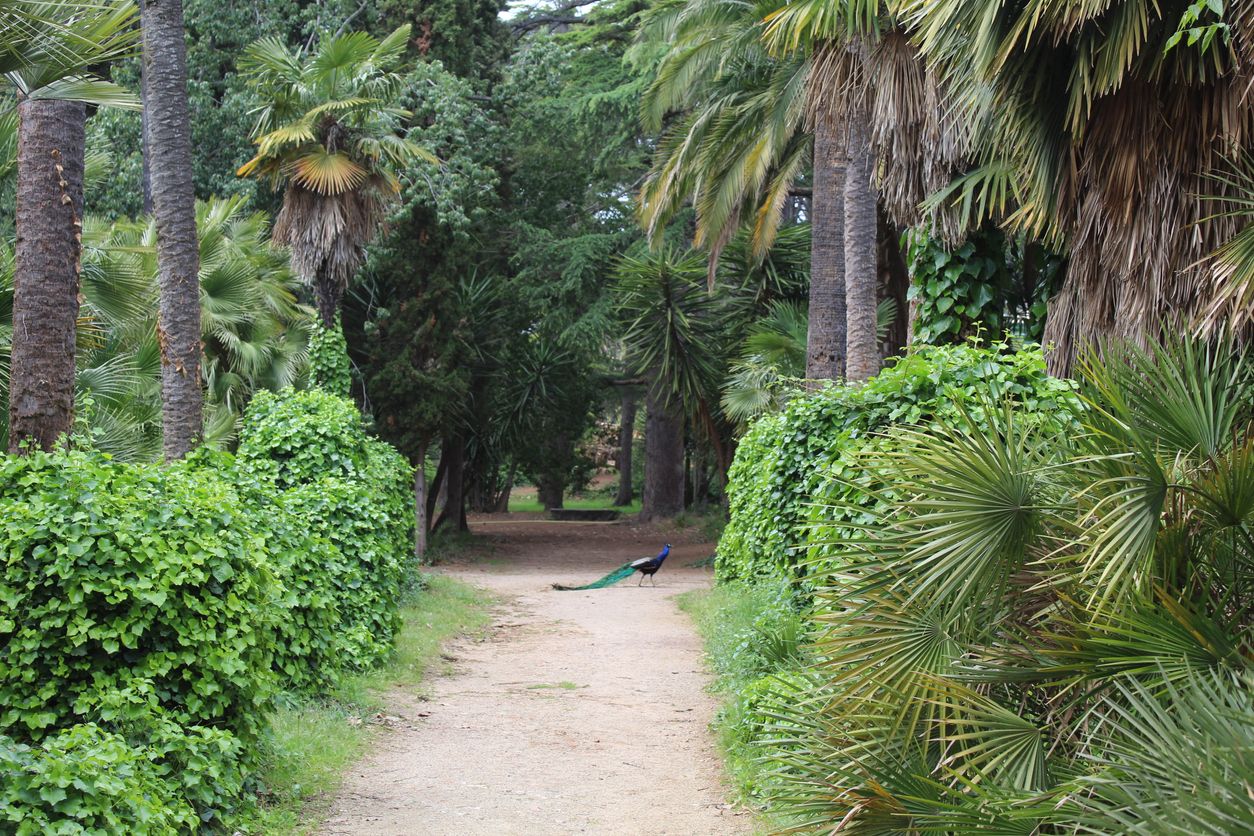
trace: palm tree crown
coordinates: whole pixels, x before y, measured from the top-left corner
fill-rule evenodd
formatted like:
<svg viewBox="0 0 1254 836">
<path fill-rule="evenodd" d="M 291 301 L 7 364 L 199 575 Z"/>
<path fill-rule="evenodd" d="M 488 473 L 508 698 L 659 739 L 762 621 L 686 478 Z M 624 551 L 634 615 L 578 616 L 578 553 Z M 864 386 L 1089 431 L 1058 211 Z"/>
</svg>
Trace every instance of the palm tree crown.
<svg viewBox="0 0 1254 836">
<path fill-rule="evenodd" d="M 262 39 L 248 48 L 240 62 L 241 71 L 251 78 L 261 100 L 254 135 L 258 153 L 238 170 L 238 175 L 268 177 L 274 185 L 287 187 L 274 230 L 275 241 L 291 248 L 294 269 L 315 288 L 320 316 L 330 327 L 345 288 L 362 260 L 363 249 L 383 224 L 389 202 L 400 189 L 399 172 L 408 161 L 418 157 L 435 158 L 404 136 L 409 112 L 395 105 L 404 89 L 404 78 L 393 70 L 407 43 L 410 28 L 403 25 L 381 40 L 359 31 L 322 40 L 315 53 L 307 56 L 291 51 L 277 38 Z"/>
</svg>

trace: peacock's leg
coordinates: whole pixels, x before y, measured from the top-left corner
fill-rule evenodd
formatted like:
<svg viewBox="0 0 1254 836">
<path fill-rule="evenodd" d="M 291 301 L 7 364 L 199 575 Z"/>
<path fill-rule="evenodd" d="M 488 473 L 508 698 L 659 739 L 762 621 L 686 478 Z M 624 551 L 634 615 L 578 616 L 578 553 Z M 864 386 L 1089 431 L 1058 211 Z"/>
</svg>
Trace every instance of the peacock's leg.
<svg viewBox="0 0 1254 836">
<path fill-rule="evenodd" d="M 638 587 L 641 586 L 645 576 L 642 572 L 639 582 L 638 580 Z"/>
</svg>

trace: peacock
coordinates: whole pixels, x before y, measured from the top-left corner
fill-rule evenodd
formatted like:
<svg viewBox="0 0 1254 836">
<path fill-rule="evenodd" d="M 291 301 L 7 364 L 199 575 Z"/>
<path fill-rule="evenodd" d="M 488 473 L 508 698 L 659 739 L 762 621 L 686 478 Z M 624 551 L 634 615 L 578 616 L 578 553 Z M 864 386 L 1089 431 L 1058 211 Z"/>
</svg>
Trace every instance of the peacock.
<svg viewBox="0 0 1254 836">
<path fill-rule="evenodd" d="M 652 585 L 656 586 L 654 576 L 670 553 L 671 546 L 668 542 L 657 556 L 641 558 L 624 564 L 617 569 L 596 581 L 582 586 L 567 586 L 555 583 L 553 589 L 566 591 L 596 589 L 607 587 L 617 583 L 639 571 L 641 576 L 638 586 L 640 586 L 646 576 L 650 578 Z"/>
</svg>

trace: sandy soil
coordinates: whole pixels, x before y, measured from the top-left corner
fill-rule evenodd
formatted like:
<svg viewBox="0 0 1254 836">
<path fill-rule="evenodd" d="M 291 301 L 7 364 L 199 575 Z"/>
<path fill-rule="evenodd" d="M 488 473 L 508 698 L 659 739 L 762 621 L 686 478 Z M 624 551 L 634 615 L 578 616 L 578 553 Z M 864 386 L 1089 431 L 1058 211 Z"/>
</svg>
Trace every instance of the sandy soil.
<svg viewBox="0 0 1254 836">
<path fill-rule="evenodd" d="M 694 627 L 672 600 L 678 593 L 710 584 L 710 571 L 685 566 L 712 553 L 711 544 L 683 543 L 676 533 L 623 525 L 588 525 L 541 522 L 510 516 L 472 519 L 472 529 L 489 546 L 485 557 L 439 570 L 494 591 L 502 600 L 488 638 L 464 641 L 451 650 L 455 673 L 432 682 L 427 701 L 406 692 L 391 695 L 391 710 L 403 720 L 351 772 L 323 832 L 333 834 L 620 834 L 695 836 L 752 832 L 751 818 L 726 803 L 719 761 L 707 726 L 717 706 L 704 689 L 709 680 Z M 551 582 L 587 583 L 632 558 L 655 553 L 666 538 L 677 546 L 657 577 L 660 588 L 637 588 L 633 579 L 613 588 L 584 592 L 552 591 Z"/>
</svg>

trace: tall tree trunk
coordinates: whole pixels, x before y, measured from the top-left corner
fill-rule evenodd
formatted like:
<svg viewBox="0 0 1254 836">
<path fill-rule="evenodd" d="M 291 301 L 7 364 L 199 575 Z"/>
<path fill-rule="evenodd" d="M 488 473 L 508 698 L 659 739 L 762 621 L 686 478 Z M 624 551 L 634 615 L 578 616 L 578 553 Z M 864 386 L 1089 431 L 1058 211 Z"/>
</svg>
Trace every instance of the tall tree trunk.
<svg viewBox="0 0 1254 836">
<path fill-rule="evenodd" d="M 438 504 L 445 492 L 445 477 L 448 466 L 448 451 L 446 446 L 442 446 L 441 453 L 434 478 L 428 489 L 427 506 L 427 517 L 428 521 L 436 519 L 436 509 Z M 429 525 L 429 531 L 434 531 L 434 524 Z"/>
<path fill-rule="evenodd" d="M 863 112 L 853 115 L 849 127 L 849 161 L 845 184 L 845 292 L 847 321 L 846 340 L 846 378 L 852 382 L 863 381 L 877 373 L 881 362 L 876 330 L 877 289 L 878 285 L 877 258 L 877 200 L 871 184 L 871 161 L 867 115 Z"/>
<path fill-rule="evenodd" d="M 560 509 L 564 507 L 564 482 L 550 475 L 537 480 L 537 491 L 538 499 L 545 510 Z"/>
<path fill-rule="evenodd" d="M 637 393 L 628 387 L 622 387 L 622 409 L 619 441 L 620 445 L 617 464 L 619 471 L 619 484 L 615 502 L 616 507 L 630 505 L 634 497 L 632 466 L 635 421 L 637 409 Z"/>
<path fill-rule="evenodd" d="M 465 443 L 459 435 L 445 439 L 444 450 L 449 459 L 445 479 L 446 499 L 445 504 L 433 528 L 435 530 L 446 524 L 451 523 L 456 531 L 467 531 L 464 507 Z"/>
<path fill-rule="evenodd" d="M 141 112 L 141 172 L 142 194 L 142 211 L 144 215 L 152 215 L 153 209 L 150 164 L 149 118 L 146 97 L 145 72 L 141 61 L 140 72 L 140 90 L 142 103 Z M 141 22 L 142 20 L 142 5 L 141 7 Z"/>
<path fill-rule="evenodd" d="M 816 125 L 814 141 L 814 184 L 811 202 L 812 235 L 807 348 L 806 377 L 816 385 L 819 381 L 836 379 L 844 376 L 846 355 L 845 236 L 844 186 L 848 161 L 839 126 L 827 118 L 819 118 Z"/>
<path fill-rule="evenodd" d="M 901 354 L 908 344 L 908 307 L 909 273 L 901 245 L 901 232 L 881 208 L 878 212 L 878 240 L 879 288 L 877 296 L 879 300 L 891 299 L 894 303 L 895 311 L 893 319 L 886 330 L 885 337 L 881 342 L 881 360 Z"/>
<path fill-rule="evenodd" d="M 645 478 L 643 497 L 642 518 L 646 520 L 672 517 L 682 512 L 685 483 L 684 462 L 684 419 L 678 396 L 670 396 L 661 385 L 654 385 L 649 390 L 646 401 Z"/>
<path fill-rule="evenodd" d="M 516 472 L 517 466 L 515 462 L 511 462 L 504 485 L 496 500 L 495 506 L 492 510 L 497 513 L 508 513 L 510 500 L 516 476 Z"/>
<path fill-rule="evenodd" d="M 144 100 L 147 108 L 147 148 L 156 227 L 160 299 L 157 330 L 161 354 L 163 449 L 166 460 L 181 458 L 198 444 L 203 430 L 200 360 L 201 340 L 199 285 L 199 248 L 195 219 L 191 134 L 187 97 L 186 53 L 181 0 L 144 0 L 142 14 Z"/>
<path fill-rule="evenodd" d="M 333 276 L 329 275 L 329 268 L 324 265 L 316 279 L 314 285 L 315 304 L 324 328 L 331 328 L 336 327 L 336 316 L 340 308 L 343 295 L 343 290 L 340 284 Z"/>
<path fill-rule="evenodd" d="M 414 498 L 415 520 L 414 555 L 418 562 L 423 561 L 428 545 L 428 518 L 426 497 L 427 489 L 427 483 L 425 471 L 426 444 L 420 446 L 415 467 L 414 482 Z"/>
<path fill-rule="evenodd" d="M 19 453 L 27 441 L 47 451 L 72 430 L 74 415 L 76 322 L 79 309 L 79 300 L 85 130 L 85 107 L 82 103 L 42 100 L 23 100 L 18 106 L 18 137 L 15 274 L 9 401 L 9 453 Z"/>
</svg>

